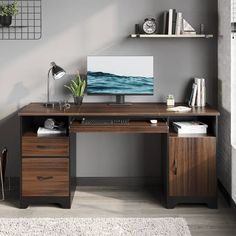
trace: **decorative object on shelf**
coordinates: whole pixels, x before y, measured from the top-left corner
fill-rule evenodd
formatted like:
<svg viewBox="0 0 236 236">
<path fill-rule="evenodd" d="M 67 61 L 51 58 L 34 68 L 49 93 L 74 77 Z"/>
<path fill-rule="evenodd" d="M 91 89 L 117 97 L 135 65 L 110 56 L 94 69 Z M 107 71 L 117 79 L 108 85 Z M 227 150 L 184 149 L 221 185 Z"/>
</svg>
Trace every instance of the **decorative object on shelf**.
<svg viewBox="0 0 236 236">
<path fill-rule="evenodd" d="M 39 127 L 37 131 L 37 136 L 41 136 L 58 135 L 66 135 L 66 130 L 65 123 L 63 122 L 57 122 L 53 119 L 51 118 L 49 118 L 44 121 L 44 127 Z"/>
<path fill-rule="evenodd" d="M 182 34 L 191 35 L 196 35 L 196 31 L 195 30 L 190 24 L 191 23 L 189 23 L 184 19 L 183 19 Z"/>
<path fill-rule="evenodd" d="M 165 35 L 166 33 L 169 35 L 178 35 L 182 34 L 191 35 L 195 35 L 196 33 L 196 32 L 192 26 L 183 18 L 183 16 L 182 12 L 177 12 L 176 9 L 169 9 L 168 13 L 166 14 L 168 15 L 167 18 L 164 12 L 163 19 L 163 31 L 162 31 Z"/>
<path fill-rule="evenodd" d="M 141 33 L 140 29 L 140 25 L 139 24 L 135 24 L 135 34 L 140 34 Z"/>
<path fill-rule="evenodd" d="M 200 33 L 201 35 L 205 34 L 205 25 L 204 24 L 200 24 Z"/>
<path fill-rule="evenodd" d="M 44 128 L 54 130 L 52 129 L 63 127 L 65 125 L 64 122 L 59 123 L 54 120 L 56 119 L 49 118 L 45 120 L 44 123 Z"/>
<path fill-rule="evenodd" d="M 175 106 L 175 103 L 174 96 L 171 94 L 167 96 L 167 106 L 170 107 Z"/>
<path fill-rule="evenodd" d="M 144 21 L 144 22 L 142 26 L 144 33 L 148 34 L 152 34 L 156 33 L 157 29 L 157 23 L 155 19 L 150 17 L 151 18 L 146 18 Z"/>
<path fill-rule="evenodd" d="M 130 37 L 133 38 L 208 38 L 213 38 L 213 34 L 206 34 L 205 25 L 203 24 L 200 25 L 200 30 L 198 35 L 196 31 L 187 20 L 183 18 L 183 13 L 181 12 L 177 12 L 176 9 L 169 9 L 168 11 L 164 11 L 161 15 L 159 20 L 161 28 L 158 31 L 161 33 L 157 34 L 157 25 L 157 24 L 154 18 L 149 18 L 145 19 L 145 20 L 142 27 L 143 29 L 141 33 L 140 30 L 137 30 L 137 25 L 135 25 L 135 34 L 131 34 Z M 233 22 L 232 24 L 232 28 L 235 27 L 235 32 L 236 30 L 236 26 L 233 26 Z M 153 27 L 151 26 L 154 25 Z"/>
<path fill-rule="evenodd" d="M 64 111 L 71 108 L 71 107 L 70 103 L 66 100 L 62 100 L 64 101 L 59 101 L 59 107 L 60 111 L 64 110 Z"/>
<path fill-rule="evenodd" d="M 8 4 L 4 4 L 0 6 L 0 24 L 5 27 L 9 27 L 12 23 L 12 17 L 17 15 L 19 12 L 18 8 L 18 4 L 17 1 L 12 2 L 14 3 L 9 3 L 9 1 L 8 0 Z"/>
<path fill-rule="evenodd" d="M 167 111 L 174 112 L 190 112 L 192 109 L 190 107 L 182 106 L 178 106 L 176 107 L 169 107 L 168 106 Z"/>
<path fill-rule="evenodd" d="M 79 73 L 77 73 L 76 78 L 74 81 L 73 79 L 68 87 L 68 85 L 64 85 L 72 94 L 74 98 L 74 103 L 77 105 L 81 105 L 83 101 L 84 94 L 86 86 L 86 80 L 82 80 Z"/>
<path fill-rule="evenodd" d="M 41 0 L 19 0 L 15 1 L 11 0 L 2 0 L 0 3 L 0 40 L 37 40 L 41 38 L 42 26 L 42 11 Z"/>
<path fill-rule="evenodd" d="M 136 25 L 135 28 L 135 34 L 132 34 L 131 37 L 134 38 L 142 37 L 145 38 L 145 34 L 150 35 L 161 38 L 162 37 L 180 37 L 186 38 L 190 37 L 197 38 L 210 38 L 214 36 L 212 35 L 205 35 L 205 31 L 203 23 L 201 26 L 200 34 L 197 34 L 196 30 L 195 30 L 187 20 L 183 18 L 183 13 L 181 12 L 177 12 L 176 9 L 169 9 L 168 11 L 164 11 L 160 18 L 160 24 L 162 28 L 159 30 L 161 34 L 156 34 L 157 32 L 157 23 L 155 19 L 153 18 L 146 18 L 142 26 L 144 34 L 142 34 L 138 31 Z"/>
<path fill-rule="evenodd" d="M 48 72 L 47 83 L 47 103 L 43 104 L 47 107 L 53 107 L 55 106 L 55 102 L 50 102 L 50 73 L 52 74 L 52 78 L 55 80 L 61 79 L 66 73 L 65 70 L 58 66 L 57 66 L 55 62 L 51 62 L 51 67 Z"/>
</svg>

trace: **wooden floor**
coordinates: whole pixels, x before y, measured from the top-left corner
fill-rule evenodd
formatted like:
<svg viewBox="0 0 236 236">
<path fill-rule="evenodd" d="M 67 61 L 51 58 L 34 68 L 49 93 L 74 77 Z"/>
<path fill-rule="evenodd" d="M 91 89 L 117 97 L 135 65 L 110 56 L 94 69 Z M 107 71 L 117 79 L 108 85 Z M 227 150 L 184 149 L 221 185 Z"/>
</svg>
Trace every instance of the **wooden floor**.
<svg viewBox="0 0 236 236">
<path fill-rule="evenodd" d="M 182 217 L 186 219 L 190 228 L 190 230 L 193 236 L 198 236 L 202 235 L 207 236 L 216 236 L 220 235 L 225 236 L 232 235 L 236 235 L 236 216 L 235 211 L 231 210 L 221 194 L 219 194 L 219 208 L 216 210 L 209 209 L 203 205 L 188 206 L 184 205 L 179 206 L 172 210 L 165 209 L 161 204 L 161 197 L 148 191 L 133 189 L 126 190 L 115 187 L 79 187 L 76 192 L 72 207 L 72 209 L 68 210 L 62 209 L 55 205 L 31 206 L 27 209 L 23 210 L 17 208 L 17 203 L 14 199 L 10 201 L 0 202 L 0 217 L 81 217 L 157 217 Z"/>
</svg>

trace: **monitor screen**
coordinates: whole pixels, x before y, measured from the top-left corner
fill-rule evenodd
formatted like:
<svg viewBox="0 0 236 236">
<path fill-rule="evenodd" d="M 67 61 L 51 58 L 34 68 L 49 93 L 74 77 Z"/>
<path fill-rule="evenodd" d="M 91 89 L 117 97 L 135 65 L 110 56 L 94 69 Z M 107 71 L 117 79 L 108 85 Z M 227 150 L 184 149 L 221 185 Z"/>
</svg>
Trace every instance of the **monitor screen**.
<svg viewBox="0 0 236 236">
<path fill-rule="evenodd" d="M 87 59 L 87 93 L 93 95 L 91 94 L 112 95 L 153 95 L 154 91 L 153 58 L 152 56 L 89 56 Z"/>
</svg>

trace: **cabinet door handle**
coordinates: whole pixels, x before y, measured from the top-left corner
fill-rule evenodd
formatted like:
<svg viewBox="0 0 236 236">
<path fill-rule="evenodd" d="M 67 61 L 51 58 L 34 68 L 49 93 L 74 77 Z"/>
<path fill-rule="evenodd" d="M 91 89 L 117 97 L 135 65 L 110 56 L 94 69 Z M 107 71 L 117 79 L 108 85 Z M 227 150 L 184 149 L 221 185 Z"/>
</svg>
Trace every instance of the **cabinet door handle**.
<svg viewBox="0 0 236 236">
<path fill-rule="evenodd" d="M 177 160 L 175 158 L 174 163 L 174 175 L 177 175 L 177 168 L 178 170 Z"/>
<path fill-rule="evenodd" d="M 53 176 L 37 176 L 37 178 L 39 181 L 43 181 L 53 179 Z"/>
<path fill-rule="evenodd" d="M 43 149 L 54 149 L 59 147 L 56 146 L 51 146 L 41 145 L 37 145 L 36 148 Z"/>
</svg>

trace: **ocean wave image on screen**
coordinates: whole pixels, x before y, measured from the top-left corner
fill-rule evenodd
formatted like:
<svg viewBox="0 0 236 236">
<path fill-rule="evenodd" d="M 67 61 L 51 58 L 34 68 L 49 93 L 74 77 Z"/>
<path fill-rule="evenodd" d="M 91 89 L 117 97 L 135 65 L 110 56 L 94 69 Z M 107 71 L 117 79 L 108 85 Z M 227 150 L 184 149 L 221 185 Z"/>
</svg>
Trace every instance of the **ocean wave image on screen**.
<svg viewBox="0 0 236 236">
<path fill-rule="evenodd" d="M 94 72 L 88 71 L 87 76 L 87 82 L 88 80 L 87 89 L 87 93 L 90 94 L 143 94 L 148 95 L 148 94 L 152 95 L 154 91 L 153 90 L 154 79 L 153 77 L 129 76 L 122 76 L 108 73 L 100 72 Z"/>
</svg>

